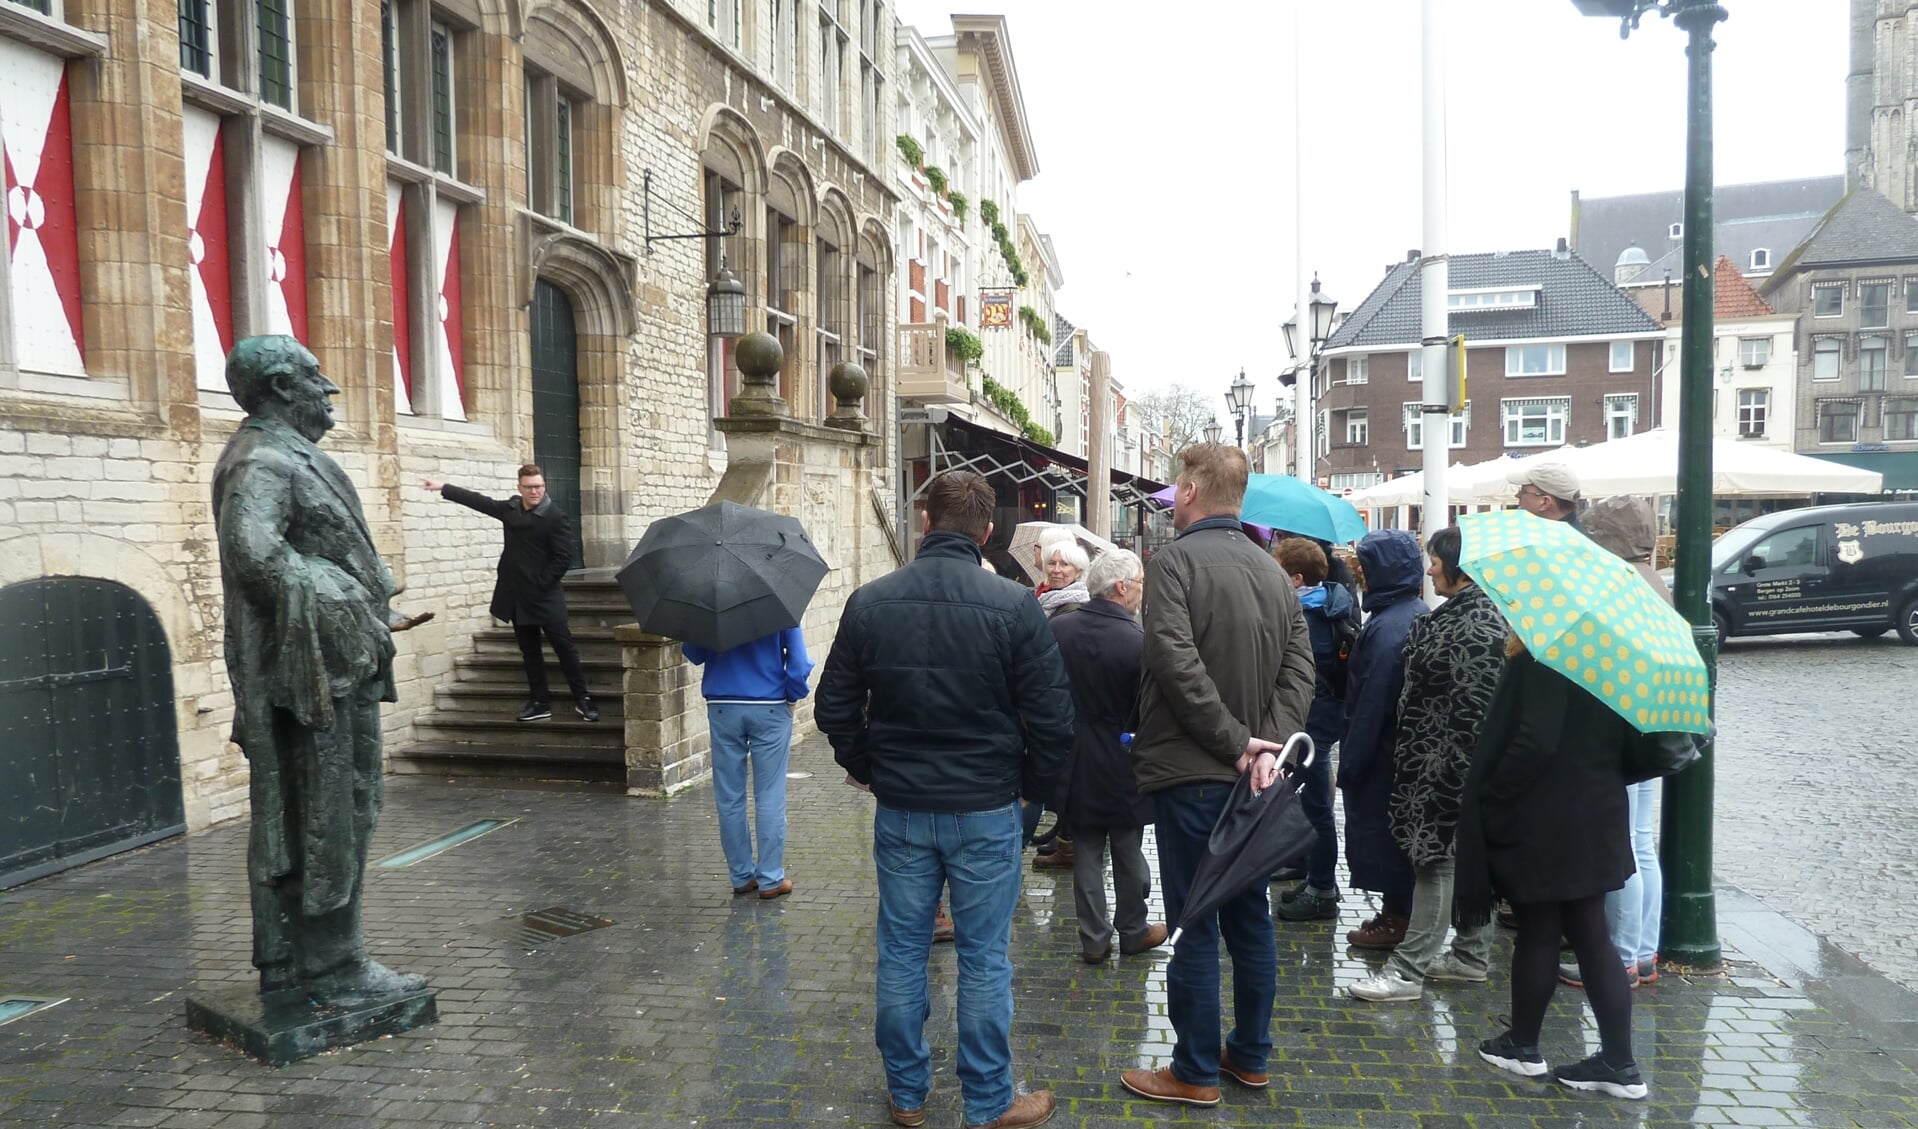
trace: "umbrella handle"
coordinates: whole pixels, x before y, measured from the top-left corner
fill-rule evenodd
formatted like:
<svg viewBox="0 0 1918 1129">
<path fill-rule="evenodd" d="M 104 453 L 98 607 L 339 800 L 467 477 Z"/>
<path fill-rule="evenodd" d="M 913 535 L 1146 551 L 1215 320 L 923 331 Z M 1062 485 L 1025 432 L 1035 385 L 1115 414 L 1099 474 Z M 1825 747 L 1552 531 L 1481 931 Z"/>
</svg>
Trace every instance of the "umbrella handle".
<svg viewBox="0 0 1918 1129">
<path fill-rule="evenodd" d="M 1175 927 L 1169 937 L 1167 943 L 1169 947 L 1175 947 L 1183 933 L 1183 927 Z"/>
<path fill-rule="evenodd" d="M 1281 764 L 1290 757 L 1296 744 L 1303 742 L 1306 752 L 1303 760 L 1294 762 L 1299 769 L 1310 768 L 1316 757 L 1316 747 L 1312 738 L 1306 733 L 1302 731 L 1293 734 L 1283 745 L 1279 758 Z"/>
</svg>

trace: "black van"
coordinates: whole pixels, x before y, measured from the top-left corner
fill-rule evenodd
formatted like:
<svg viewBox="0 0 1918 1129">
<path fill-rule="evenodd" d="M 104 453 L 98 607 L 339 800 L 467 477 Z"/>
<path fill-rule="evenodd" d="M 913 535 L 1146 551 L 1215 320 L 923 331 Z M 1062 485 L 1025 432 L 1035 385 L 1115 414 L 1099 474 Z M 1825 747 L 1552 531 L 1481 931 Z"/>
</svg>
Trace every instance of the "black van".
<svg viewBox="0 0 1918 1129">
<path fill-rule="evenodd" d="M 1738 525 L 1719 537 L 1712 548 L 1712 593 L 1714 617 L 1722 637 L 1847 630 L 1870 639 L 1895 628 L 1905 643 L 1918 645 L 1918 503 L 1871 503 L 1792 509 L 1762 516 Z"/>
</svg>

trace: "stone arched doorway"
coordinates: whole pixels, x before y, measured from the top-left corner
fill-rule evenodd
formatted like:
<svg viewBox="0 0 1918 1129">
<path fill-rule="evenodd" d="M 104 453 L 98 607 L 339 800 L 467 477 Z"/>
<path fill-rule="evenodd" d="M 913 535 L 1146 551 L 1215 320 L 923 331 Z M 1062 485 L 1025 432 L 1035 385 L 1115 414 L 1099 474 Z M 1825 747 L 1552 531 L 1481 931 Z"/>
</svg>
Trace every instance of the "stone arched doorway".
<svg viewBox="0 0 1918 1129">
<path fill-rule="evenodd" d="M 577 566 L 586 562 L 580 537 L 582 512 L 581 503 L 582 447 L 580 429 L 580 385 L 578 377 L 578 339 L 572 303 L 559 287 L 544 279 L 536 281 L 531 316 L 531 352 L 534 460 L 544 470 L 549 497 L 574 520 L 574 560 Z"/>
<path fill-rule="evenodd" d="M 0 664 L 0 781 L 0 889 L 185 831 L 170 651 L 160 622 L 140 596 L 122 585 L 96 579 L 63 577 L 33 580 L 0 589 Z"/>
</svg>

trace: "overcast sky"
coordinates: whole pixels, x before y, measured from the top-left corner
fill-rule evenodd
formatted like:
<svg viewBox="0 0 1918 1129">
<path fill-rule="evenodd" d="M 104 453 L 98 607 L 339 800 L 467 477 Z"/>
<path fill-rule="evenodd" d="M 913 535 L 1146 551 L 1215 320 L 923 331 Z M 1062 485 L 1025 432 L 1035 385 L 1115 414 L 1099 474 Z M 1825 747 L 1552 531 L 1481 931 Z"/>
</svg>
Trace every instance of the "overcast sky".
<svg viewBox="0 0 1918 1129">
<path fill-rule="evenodd" d="M 1018 203 L 1056 243 L 1066 280 L 1058 308 L 1112 354 L 1114 374 L 1131 395 L 1177 380 L 1220 395 L 1244 365 L 1262 411 L 1271 411 L 1285 359 L 1279 326 L 1292 312 L 1295 279 L 1292 2 L 1243 0 L 1189 6 L 1149 0 L 1002 0 L 958 7 L 936 0 L 896 0 L 900 18 L 930 37 L 949 33 L 951 12 L 1004 12 L 1042 173 L 1020 188 Z M 1612 21 L 1581 17 L 1570 0 L 1446 0 L 1449 240 L 1453 253 L 1549 247 L 1569 229 L 1569 192 L 1599 196 L 1683 187 L 1685 34 L 1653 15 L 1625 42 Z M 1315 0 L 1302 6 L 1306 259 L 1344 309 L 1357 304 L 1408 249 L 1422 247 L 1418 0 Z M 1842 173 L 1848 5 L 1844 0 L 1724 0 L 1732 18 L 1719 26 L 1716 56 L 1716 176 L 1722 184 Z"/>
</svg>

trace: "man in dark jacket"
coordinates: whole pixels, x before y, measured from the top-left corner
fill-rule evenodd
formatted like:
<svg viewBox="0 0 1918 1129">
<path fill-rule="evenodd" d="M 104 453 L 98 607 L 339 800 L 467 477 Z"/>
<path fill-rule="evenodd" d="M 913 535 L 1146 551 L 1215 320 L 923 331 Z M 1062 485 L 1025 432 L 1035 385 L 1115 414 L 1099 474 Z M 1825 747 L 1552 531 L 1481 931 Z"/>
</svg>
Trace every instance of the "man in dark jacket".
<svg viewBox="0 0 1918 1129">
<path fill-rule="evenodd" d="M 912 563 L 861 587 L 848 600 L 815 693 L 815 718 L 852 783 L 875 796 L 874 847 L 878 892 L 875 1040 L 884 1061 L 891 1117 L 899 1125 L 920 1125 L 932 1079 L 930 1050 L 925 1037 L 932 921 L 942 886 L 948 888 L 959 966 L 959 1039 L 955 1060 L 968 1125 L 1004 1129 L 1040 1125 L 1055 1109 L 1049 1090 L 1015 1095 L 1011 1062 L 1011 921 L 1020 891 L 1023 830 L 1018 799 L 1047 800 L 1072 747 L 1071 689 L 1046 617 L 1026 588 L 982 569 L 980 546 L 990 534 L 995 491 L 980 474 L 953 470 L 931 481 L 926 492 L 926 535 Z"/>
<path fill-rule="evenodd" d="M 577 651 L 570 636 L 562 578 L 577 563 L 572 560 L 573 533 L 571 519 L 547 494 L 542 468 L 529 462 L 518 469 L 518 497 L 500 500 L 432 479 L 424 480 L 425 489 L 501 521 L 505 535 L 490 611 L 494 617 L 512 623 L 522 656 L 531 698 L 516 719 L 523 722 L 551 718 L 549 685 L 540 644 L 542 630 L 553 649 L 573 696 L 575 711 L 588 722 L 597 722 L 600 714 L 588 691 Z"/>
<path fill-rule="evenodd" d="M 1342 729 L 1346 656 L 1339 653 L 1358 629 L 1359 611 L 1350 590 L 1330 577 L 1330 560 L 1317 542 L 1294 536 L 1278 543 L 1273 552 L 1283 571 L 1289 576 L 1299 597 L 1311 637 L 1315 667 L 1314 691 L 1306 728 L 1317 752 L 1305 775 L 1300 805 L 1319 835 L 1306 863 L 1306 872 L 1299 884 L 1281 895 L 1274 912 L 1282 919 L 1290 921 L 1331 920 L 1337 918 L 1339 899 L 1336 877 L 1338 839 L 1331 801 L 1331 754 Z"/>
<path fill-rule="evenodd" d="M 1414 883 L 1412 864 L 1392 836 L 1388 811 L 1392 795 L 1399 704 L 1404 681 L 1404 650 L 1412 622 L 1429 610 L 1420 597 L 1424 573 L 1422 555 L 1416 539 L 1404 530 L 1381 530 L 1369 533 L 1358 543 L 1357 554 L 1363 579 L 1365 620 L 1349 661 L 1336 782 L 1344 799 L 1346 852 L 1352 886 L 1382 894 L 1383 911 L 1347 934 L 1348 942 L 1357 948 L 1392 949 L 1403 939 L 1409 921 Z"/>
<path fill-rule="evenodd" d="M 1116 549 L 1099 555 L 1085 577 L 1091 598 L 1071 615 L 1058 615 L 1050 622 L 1071 683 L 1074 711 L 1074 743 L 1061 794 L 1053 797 L 1072 831 L 1075 906 L 1084 961 L 1097 964 L 1110 956 L 1115 925 L 1122 953 L 1132 956 L 1160 946 L 1169 933 L 1165 924 L 1147 922 L 1148 871 L 1141 844 L 1151 806 L 1140 799 L 1133 776 L 1130 751 L 1120 736 L 1136 728 L 1143 632 L 1135 616 L 1142 603 L 1144 571 L 1136 554 Z M 1108 920 L 1104 888 L 1106 846 L 1110 844 L 1117 915 Z"/>
<path fill-rule="evenodd" d="M 1238 515 L 1247 482 L 1246 456 L 1238 449 L 1208 442 L 1181 451 L 1173 523 L 1179 534 L 1148 565 L 1140 726 L 1133 746 L 1138 788 L 1154 801 L 1162 887 L 1169 918 L 1179 921 L 1210 834 L 1240 774 L 1250 771 L 1254 788 L 1263 789 L 1277 779 L 1279 742 L 1305 727 L 1314 684 L 1310 637 L 1296 595 L 1272 558 L 1242 534 Z M 1177 1037 L 1169 1067 L 1124 1072 L 1125 1087 L 1149 1099 L 1204 1106 L 1218 1104 L 1221 1073 L 1252 1089 L 1267 1086 L 1271 1019 L 1276 987 L 1276 947 L 1266 887 L 1262 882 L 1198 921 L 1180 921 L 1185 931 L 1167 968 L 1168 1012 Z M 1233 962 L 1235 1025 L 1221 1053 L 1219 944 L 1222 936 Z"/>
</svg>

